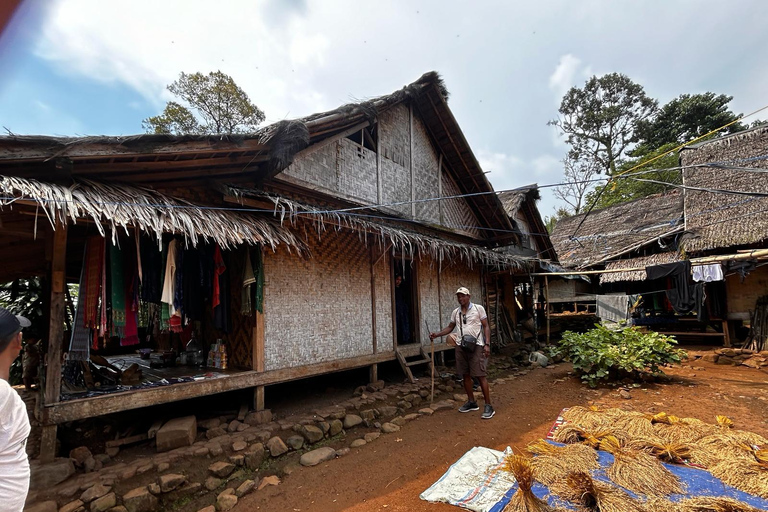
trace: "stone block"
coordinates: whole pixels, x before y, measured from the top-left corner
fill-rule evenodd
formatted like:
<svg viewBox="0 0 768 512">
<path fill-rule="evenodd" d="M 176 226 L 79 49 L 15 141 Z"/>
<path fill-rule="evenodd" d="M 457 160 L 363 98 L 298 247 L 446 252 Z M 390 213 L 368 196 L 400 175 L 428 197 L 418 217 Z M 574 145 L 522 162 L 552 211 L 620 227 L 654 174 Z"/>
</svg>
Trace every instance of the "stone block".
<svg viewBox="0 0 768 512">
<path fill-rule="evenodd" d="M 111 491 L 110 487 L 100 484 L 96 484 L 83 492 L 80 497 L 81 501 L 87 504 L 107 494 Z"/>
<path fill-rule="evenodd" d="M 76 466 L 81 467 L 83 466 L 86 460 L 92 457 L 92 453 L 88 448 L 84 446 L 80 446 L 70 451 L 69 457 L 72 459 Z"/>
<path fill-rule="evenodd" d="M 381 427 L 381 431 L 384 433 L 392 433 L 397 432 L 401 429 L 400 428 L 399 426 L 393 423 L 383 423 Z"/>
<path fill-rule="evenodd" d="M 363 419 L 359 415 L 349 414 L 345 416 L 343 424 L 344 429 L 349 429 L 359 425 L 363 423 Z"/>
<path fill-rule="evenodd" d="M 343 429 L 343 422 L 339 419 L 333 419 L 329 424 L 329 436 L 333 437 L 339 434 Z"/>
<path fill-rule="evenodd" d="M 335 457 L 336 452 L 337 451 L 330 447 L 322 447 L 306 453 L 301 456 L 300 460 L 300 464 L 304 466 L 313 466 L 329 460 Z"/>
<path fill-rule="evenodd" d="M 180 474 L 167 474 L 159 476 L 158 482 L 161 492 L 165 493 L 170 492 L 176 489 L 184 484 L 187 480 L 185 476 Z"/>
<path fill-rule="evenodd" d="M 139 487 L 130 491 L 123 496 L 123 504 L 129 512 L 153 512 L 158 508 L 159 500 L 154 495 L 150 493 L 147 487 Z"/>
<path fill-rule="evenodd" d="M 238 501 L 238 497 L 233 494 L 226 494 L 222 493 L 217 497 L 215 507 L 217 511 L 221 512 L 225 512 L 230 510 L 234 508 Z"/>
<path fill-rule="evenodd" d="M 267 409 L 260 411 L 252 412 L 247 415 L 244 421 L 246 423 L 253 426 L 266 424 L 271 422 L 273 416 L 271 410 Z"/>
<path fill-rule="evenodd" d="M 90 507 L 90 512 L 105 512 L 113 507 L 117 505 L 117 498 L 115 493 L 112 492 L 98 498 L 91 502 Z M 129 511 L 132 512 L 140 512 L 138 511 Z"/>
<path fill-rule="evenodd" d="M 267 441 L 267 448 L 272 456 L 275 457 L 282 455 L 288 451 L 288 447 L 286 445 L 280 437 L 275 436 Z"/>
<path fill-rule="evenodd" d="M 312 425 L 304 425 L 300 432 L 302 436 L 306 439 L 308 443 L 314 443 L 318 442 L 324 438 L 324 433 L 321 429 L 316 426 Z"/>
<path fill-rule="evenodd" d="M 300 450 L 304 446 L 305 438 L 299 435 L 295 435 L 287 438 L 285 442 L 292 450 Z"/>
<path fill-rule="evenodd" d="M 210 465 L 208 469 L 213 475 L 219 478 L 225 478 L 231 474 L 235 470 L 235 465 L 231 463 L 222 461 L 218 461 Z"/>
<path fill-rule="evenodd" d="M 74 501 L 69 503 L 61 507 L 57 512 L 84 512 L 85 508 L 83 502 L 79 500 Z M 27 509 L 28 512 L 33 509 Z M 55 510 L 57 509 L 52 509 Z"/>
<path fill-rule="evenodd" d="M 45 464 L 35 463 L 31 464 L 31 471 L 30 490 L 49 489 L 62 482 L 75 473 L 75 468 L 72 460 L 68 458 L 56 458 L 53 462 Z"/>
<path fill-rule="evenodd" d="M 40 502 L 25 508 L 23 512 L 57 512 L 58 509 L 56 501 L 43 501 L 45 502 Z"/>
<path fill-rule="evenodd" d="M 235 495 L 239 498 L 251 492 L 255 488 L 256 482 L 250 479 L 244 481 L 235 491 Z"/>
<path fill-rule="evenodd" d="M 363 446 L 367 444 L 366 440 L 362 439 L 356 439 L 350 443 L 350 448 L 358 448 Z"/>
<path fill-rule="evenodd" d="M 156 437 L 156 441 L 157 451 L 162 452 L 185 446 L 190 446 L 194 443 L 197 432 L 197 422 L 194 415 L 173 419 L 164 424 L 158 431 Z"/>
</svg>

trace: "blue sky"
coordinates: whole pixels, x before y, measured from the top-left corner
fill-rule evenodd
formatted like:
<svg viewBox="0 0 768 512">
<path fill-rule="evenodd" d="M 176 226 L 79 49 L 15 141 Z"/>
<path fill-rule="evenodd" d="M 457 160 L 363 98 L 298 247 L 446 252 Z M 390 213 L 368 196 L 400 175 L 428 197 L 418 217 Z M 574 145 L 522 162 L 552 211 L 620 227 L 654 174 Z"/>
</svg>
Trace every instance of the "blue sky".
<svg viewBox="0 0 768 512">
<path fill-rule="evenodd" d="M 768 104 L 768 56 L 764 24 L 768 4 L 758 0 L 708 1 L 621 1 L 601 0 L 517 2 L 402 1 L 376 2 L 285 0 L 254 1 L 136 0 L 127 4 L 94 0 L 25 0 L 0 41 L 0 126 L 21 134 L 87 135 L 141 133 L 141 120 L 160 111 L 170 97 L 164 87 L 182 72 L 220 70 L 231 75 L 266 113 L 269 122 L 333 108 L 349 101 L 389 93 L 432 69 L 441 72 L 451 93 L 450 105 L 492 183 L 499 190 L 532 183 L 556 183 L 562 176 L 561 160 L 567 148 L 547 121 L 556 117 L 560 97 L 571 85 L 581 85 L 590 75 L 621 71 L 645 87 L 647 93 L 663 102 L 680 94 L 710 91 L 734 95 L 732 109 L 745 114 Z M 544 215 L 551 214 L 556 202 L 548 191 L 539 207 Z"/>
</svg>

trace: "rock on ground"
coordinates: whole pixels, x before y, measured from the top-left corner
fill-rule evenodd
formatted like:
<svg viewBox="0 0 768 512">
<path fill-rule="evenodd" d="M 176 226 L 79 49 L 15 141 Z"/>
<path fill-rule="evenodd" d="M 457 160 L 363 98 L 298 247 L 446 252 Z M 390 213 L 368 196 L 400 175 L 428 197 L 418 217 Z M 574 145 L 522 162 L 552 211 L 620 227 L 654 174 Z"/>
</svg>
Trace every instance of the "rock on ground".
<svg viewBox="0 0 768 512">
<path fill-rule="evenodd" d="M 195 416 L 185 416 L 187 417 L 175 418 L 169 421 L 160 428 L 156 435 L 156 444 L 158 452 L 162 452 L 185 446 L 190 446 L 194 443 L 197 432 L 197 421 Z"/>
<path fill-rule="evenodd" d="M 130 491 L 123 496 L 123 504 L 129 512 L 154 512 L 158 507 L 159 501 L 154 495 L 150 493 L 147 487 L 139 487 Z"/>
<path fill-rule="evenodd" d="M 58 508 L 57 507 L 57 503 L 54 501 L 44 501 L 31 506 L 24 508 L 25 512 L 57 512 Z"/>
<path fill-rule="evenodd" d="M 367 441 L 364 439 L 355 439 L 357 440 L 352 441 L 350 445 L 350 448 L 356 448 L 361 447 L 367 444 Z"/>
<path fill-rule="evenodd" d="M 306 439 L 308 443 L 315 443 L 323 439 L 324 435 L 323 431 L 319 428 L 313 425 L 304 425 L 301 430 L 301 435 Z"/>
<path fill-rule="evenodd" d="M 399 426 L 393 423 L 384 423 L 381 427 L 381 431 L 384 433 L 392 433 L 397 432 L 401 429 L 400 428 Z"/>
<path fill-rule="evenodd" d="M 117 504 L 116 494 L 113 492 L 105 495 L 92 501 L 90 505 L 90 512 L 105 512 L 113 507 Z M 145 512 L 143 511 L 129 511 L 132 512 Z"/>
<path fill-rule="evenodd" d="M 275 436 L 270 439 L 267 442 L 266 446 L 270 453 L 274 457 L 278 457 L 282 455 L 288 451 L 288 447 L 286 445 L 280 437 Z"/>
<path fill-rule="evenodd" d="M 209 465 L 208 469 L 213 475 L 219 478 L 225 478 L 231 474 L 235 470 L 235 465 L 231 463 L 223 461 L 219 461 Z"/>
<path fill-rule="evenodd" d="M 159 477 L 158 481 L 160 488 L 161 492 L 166 493 L 174 490 L 183 485 L 187 480 L 185 476 L 180 474 L 167 474 Z"/>
<path fill-rule="evenodd" d="M 56 458 L 53 462 L 45 464 L 31 464 L 31 475 L 30 490 L 43 489 L 49 489 L 62 482 L 75 473 L 75 468 L 71 459 L 67 458 Z"/>
<path fill-rule="evenodd" d="M 359 415 L 349 414 L 345 416 L 343 423 L 343 427 L 346 429 L 352 428 L 361 424 L 363 420 Z"/>
<path fill-rule="evenodd" d="M 300 460 L 300 464 L 304 466 L 313 466 L 329 460 L 335 457 L 336 452 L 337 451 L 330 447 L 322 447 L 306 453 L 301 456 Z"/>
<path fill-rule="evenodd" d="M 232 509 L 237 504 L 238 500 L 237 496 L 233 494 L 226 494 L 222 493 L 217 497 L 215 506 L 217 511 L 222 512 L 228 511 Z"/>
<path fill-rule="evenodd" d="M 280 484 L 280 480 L 277 476 L 273 475 L 272 476 L 268 476 L 262 479 L 260 483 L 259 484 L 257 489 L 260 490 L 269 485 L 276 486 Z"/>
<path fill-rule="evenodd" d="M 235 495 L 239 498 L 249 493 L 255 488 L 256 484 L 255 480 L 248 480 L 244 481 L 235 491 Z"/>
</svg>

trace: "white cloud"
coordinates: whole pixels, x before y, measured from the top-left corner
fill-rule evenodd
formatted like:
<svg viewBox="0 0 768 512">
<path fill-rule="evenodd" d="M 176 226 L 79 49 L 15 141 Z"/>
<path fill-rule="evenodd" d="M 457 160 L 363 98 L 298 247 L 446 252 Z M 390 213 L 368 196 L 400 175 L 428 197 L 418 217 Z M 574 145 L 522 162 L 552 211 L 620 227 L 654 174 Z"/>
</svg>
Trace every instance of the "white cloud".
<svg viewBox="0 0 768 512">
<path fill-rule="evenodd" d="M 329 39 L 300 15 L 280 16 L 281 23 L 275 23 L 274 9 L 284 7 L 244 1 L 220 9 L 199 3 L 193 8 L 194 1 L 169 0 L 160 2 L 152 0 L 136 0 L 128 10 L 123 5 L 95 0 L 67 0 L 56 3 L 48 12 L 36 50 L 37 55 L 53 63 L 63 72 L 105 83 L 125 84 L 159 107 L 171 97 L 164 88 L 182 72 L 207 72 L 220 70 L 231 75 L 271 120 L 284 118 L 292 109 L 300 116 L 327 106 L 322 93 L 312 88 L 313 74 L 328 63 Z M 290 90 L 302 90 L 302 95 L 291 95 Z"/>
<path fill-rule="evenodd" d="M 583 61 L 571 54 L 561 56 L 559 63 L 549 78 L 549 87 L 556 95 L 558 102 L 569 89 L 575 85 L 575 77 L 584 73 L 578 73 Z"/>
</svg>

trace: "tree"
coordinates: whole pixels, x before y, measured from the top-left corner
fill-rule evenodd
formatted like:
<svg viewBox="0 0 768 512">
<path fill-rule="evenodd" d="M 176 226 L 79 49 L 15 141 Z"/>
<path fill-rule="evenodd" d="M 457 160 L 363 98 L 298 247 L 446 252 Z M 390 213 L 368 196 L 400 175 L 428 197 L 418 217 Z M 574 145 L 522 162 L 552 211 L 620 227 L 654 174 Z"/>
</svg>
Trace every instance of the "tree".
<svg viewBox="0 0 768 512">
<path fill-rule="evenodd" d="M 569 209 L 563 209 L 570 214 L 580 214 L 585 203 L 584 201 L 588 191 L 593 187 L 593 180 L 596 175 L 600 173 L 600 168 L 594 160 L 588 159 L 577 160 L 568 155 L 562 162 L 564 166 L 564 184 L 554 189 L 554 196 L 568 204 Z"/>
<path fill-rule="evenodd" d="M 583 88 L 572 87 L 564 96 L 559 109 L 560 117 L 547 123 L 560 129 L 567 138 L 567 143 L 572 147 L 568 155 L 574 160 L 590 159 L 599 165 L 600 171 L 610 175 L 614 174 L 625 151 L 637 141 L 635 130 L 638 123 L 649 118 L 657 109 L 657 101 L 645 95 L 644 88 L 621 73 L 610 73 L 600 77 L 594 76 L 588 80 Z"/>
<path fill-rule="evenodd" d="M 167 89 L 189 107 L 174 101 L 168 102 L 162 113 L 143 120 L 142 125 L 147 133 L 196 134 L 246 133 L 255 131 L 260 123 L 264 121 L 265 115 L 257 106 L 252 103 L 246 93 L 236 84 L 232 78 L 219 70 L 205 75 L 201 73 L 186 74 L 182 72 L 177 80 L 171 83 Z"/>
<path fill-rule="evenodd" d="M 637 132 L 641 147 L 651 150 L 657 149 L 664 145 L 673 143 L 680 144 L 693 140 L 740 118 L 741 114 L 735 114 L 727 108 L 733 97 L 722 94 L 718 95 L 711 92 L 701 94 L 683 94 L 664 105 L 652 119 L 643 120 L 638 123 Z M 747 128 L 744 124 L 737 122 L 717 133 L 721 135 L 738 132 Z"/>
<path fill-rule="evenodd" d="M 548 233 L 552 234 L 557 223 L 559 220 L 572 216 L 566 209 L 562 208 L 558 208 L 552 216 L 544 216 L 544 222 Z"/>
</svg>

